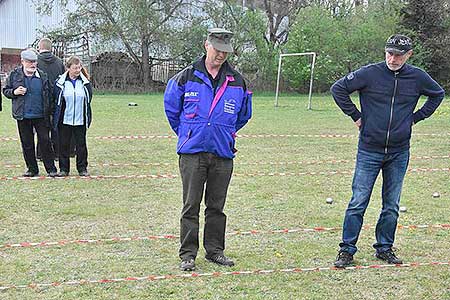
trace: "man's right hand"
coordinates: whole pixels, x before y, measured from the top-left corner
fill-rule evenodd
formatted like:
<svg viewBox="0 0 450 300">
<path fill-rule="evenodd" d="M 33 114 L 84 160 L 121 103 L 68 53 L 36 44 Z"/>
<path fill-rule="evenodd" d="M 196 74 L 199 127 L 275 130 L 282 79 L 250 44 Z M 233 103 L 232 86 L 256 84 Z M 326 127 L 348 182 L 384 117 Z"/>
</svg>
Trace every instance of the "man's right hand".
<svg viewBox="0 0 450 300">
<path fill-rule="evenodd" d="M 25 95 L 25 94 L 27 90 L 25 87 L 21 86 L 20 86 L 13 91 L 14 95 Z"/>
<path fill-rule="evenodd" d="M 361 123 L 362 125 L 361 118 L 359 118 L 356 122 L 355 120 L 355 125 L 359 128 L 357 129 L 361 129 Z"/>
</svg>

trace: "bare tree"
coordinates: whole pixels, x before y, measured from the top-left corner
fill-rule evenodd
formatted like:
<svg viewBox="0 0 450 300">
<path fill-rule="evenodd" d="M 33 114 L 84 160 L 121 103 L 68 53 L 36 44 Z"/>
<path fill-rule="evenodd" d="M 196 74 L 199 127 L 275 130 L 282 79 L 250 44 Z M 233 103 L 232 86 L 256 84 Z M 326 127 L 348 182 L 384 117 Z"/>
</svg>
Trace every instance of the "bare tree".
<svg viewBox="0 0 450 300">
<path fill-rule="evenodd" d="M 68 34 L 72 34 L 76 31 L 81 32 L 86 32 L 102 41 L 106 41 L 118 44 L 122 44 L 126 51 L 130 56 L 140 67 L 141 76 L 144 86 L 150 86 L 151 82 L 151 76 L 150 71 L 152 55 L 157 55 L 165 46 L 167 40 L 171 38 L 169 32 L 170 22 L 174 22 L 178 15 L 182 6 L 189 1 L 183 0 L 172 0 L 168 1 L 156 0 L 74 0 L 78 6 L 77 12 L 69 13 L 67 25 L 60 31 Z M 35 3 L 43 13 L 48 12 L 52 5 L 57 1 L 62 5 L 67 5 L 67 0 L 42 0 Z"/>
<path fill-rule="evenodd" d="M 274 48 L 286 42 L 288 37 L 290 25 L 294 23 L 297 15 L 300 10 L 308 5 L 308 0 L 288 0 L 278 1 L 268 0 L 264 0 L 263 3 L 265 12 L 268 19 L 268 35 L 267 40 Z"/>
</svg>

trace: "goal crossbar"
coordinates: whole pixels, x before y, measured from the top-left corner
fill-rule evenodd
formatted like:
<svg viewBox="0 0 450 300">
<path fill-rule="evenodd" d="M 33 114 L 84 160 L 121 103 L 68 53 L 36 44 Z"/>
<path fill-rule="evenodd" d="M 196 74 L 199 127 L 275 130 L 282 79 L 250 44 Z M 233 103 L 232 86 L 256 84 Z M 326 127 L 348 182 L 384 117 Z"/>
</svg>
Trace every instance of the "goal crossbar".
<svg viewBox="0 0 450 300">
<path fill-rule="evenodd" d="M 312 87 L 313 83 L 313 76 L 316 57 L 316 53 L 314 52 L 306 52 L 302 53 L 294 53 L 280 54 L 279 59 L 278 69 L 277 82 L 276 92 L 275 99 L 275 106 L 278 107 L 278 102 L 279 86 L 281 71 L 282 58 L 284 57 L 295 56 L 301 56 L 312 55 L 311 70 L 310 82 L 309 93 L 308 106 L 308 110 L 311 110 Z"/>
</svg>

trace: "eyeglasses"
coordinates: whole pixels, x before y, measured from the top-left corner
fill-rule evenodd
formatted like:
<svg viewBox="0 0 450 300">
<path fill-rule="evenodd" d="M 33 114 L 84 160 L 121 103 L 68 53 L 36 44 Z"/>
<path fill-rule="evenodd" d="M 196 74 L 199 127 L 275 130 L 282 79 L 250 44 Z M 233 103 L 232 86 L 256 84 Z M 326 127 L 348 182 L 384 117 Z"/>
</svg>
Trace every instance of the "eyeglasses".
<svg viewBox="0 0 450 300">
<path fill-rule="evenodd" d="M 33 61 L 25 59 L 23 59 L 24 62 L 28 64 L 36 64 L 37 62 L 38 61 Z"/>
</svg>

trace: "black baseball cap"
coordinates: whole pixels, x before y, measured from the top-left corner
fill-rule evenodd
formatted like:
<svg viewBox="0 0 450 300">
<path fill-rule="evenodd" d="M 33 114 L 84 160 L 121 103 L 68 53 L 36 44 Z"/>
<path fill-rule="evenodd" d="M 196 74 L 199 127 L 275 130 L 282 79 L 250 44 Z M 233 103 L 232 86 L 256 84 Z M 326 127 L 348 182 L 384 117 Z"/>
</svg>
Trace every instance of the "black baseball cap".
<svg viewBox="0 0 450 300">
<path fill-rule="evenodd" d="M 413 49 L 412 41 L 410 38 L 404 35 L 398 34 L 396 34 L 389 37 L 386 42 L 385 48 L 385 52 L 393 52 L 399 54 L 404 54 Z"/>
</svg>

